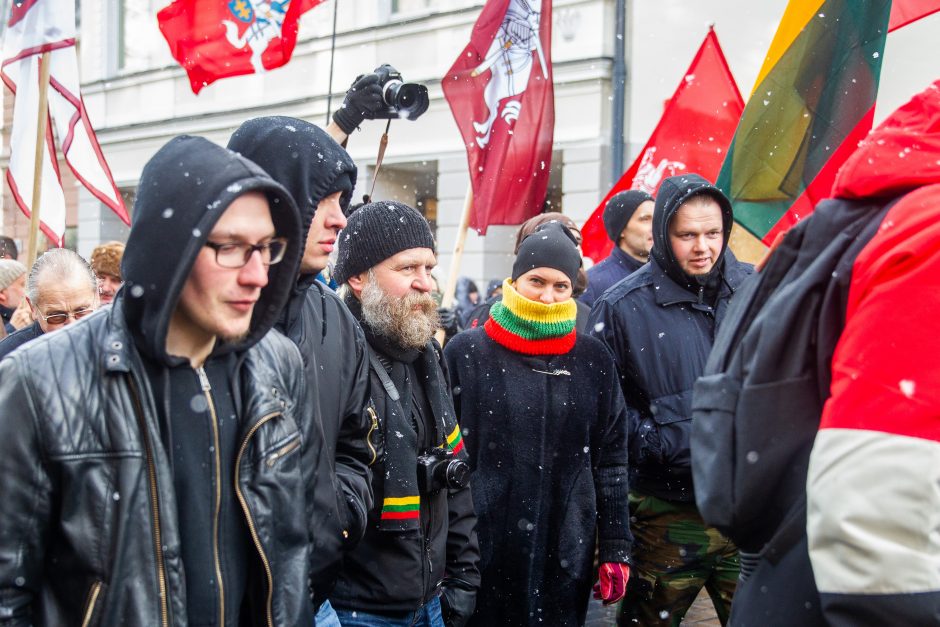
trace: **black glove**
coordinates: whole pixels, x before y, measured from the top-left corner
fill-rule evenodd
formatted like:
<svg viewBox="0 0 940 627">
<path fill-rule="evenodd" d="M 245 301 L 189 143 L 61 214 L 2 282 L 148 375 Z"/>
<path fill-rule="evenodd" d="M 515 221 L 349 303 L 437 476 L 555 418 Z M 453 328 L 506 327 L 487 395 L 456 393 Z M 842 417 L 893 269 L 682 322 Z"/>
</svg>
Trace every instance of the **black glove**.
<svg viewBox="0 0 940 627">
<path fill-rule="evenodd" d="M 386 108 L 383 98 L 383 86 L 388 81 L 389 71 L 396 72 L 391 66 L 384 65 L 377 68 L 374 72 L 357 77 L 347 92 L 342 106 L 333 114 L 332 118 L 345 134 L 349 135 L 361 124 L 364 119 L 374 119 L 375 115 Z"/>
<path fill-rule="evenodd" d="M 458 319 L 457 313 L 455 308 L 439 307 L 438 312 L 440 323 L 440 327 L 445 331 L 445 335 L 449 337 L 454 335 L 459 332 Z"/>
<path fill-rule="evenodd" d="M 476 589 L 463 580 L 447 578 L 442 582 L 441 607 L 445 627 L 463 627 L 472 615 L 475 607 Z"/>
</svg>

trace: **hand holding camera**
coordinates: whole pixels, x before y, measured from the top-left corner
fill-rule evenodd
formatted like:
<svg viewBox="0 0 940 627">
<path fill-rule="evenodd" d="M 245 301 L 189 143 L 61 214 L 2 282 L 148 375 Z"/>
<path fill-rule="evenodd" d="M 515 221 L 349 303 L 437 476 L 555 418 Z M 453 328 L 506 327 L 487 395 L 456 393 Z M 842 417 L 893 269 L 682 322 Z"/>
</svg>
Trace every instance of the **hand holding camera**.
<svg viewBox="0 0 940 627">
<path fill-rule="evenodd" d="M 348 91 L 342 106 L 332 116 L 333 120 L 348 136 L 366 119 L 388 119 L 401 118 L 415 120 L 427 110 L 429 103 L 427 88 L 421 84 L 403 82 L 401 74 L 392 66 L 385 64 L 376 68 L 372 73 L 358 76 Z"/>
</svg>

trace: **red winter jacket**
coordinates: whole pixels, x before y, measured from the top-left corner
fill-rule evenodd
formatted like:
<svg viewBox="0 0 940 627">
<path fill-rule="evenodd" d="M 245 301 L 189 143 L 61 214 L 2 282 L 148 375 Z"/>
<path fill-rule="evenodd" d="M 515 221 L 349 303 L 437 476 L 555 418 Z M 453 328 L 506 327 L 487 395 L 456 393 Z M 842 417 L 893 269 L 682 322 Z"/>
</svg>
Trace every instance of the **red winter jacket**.
<svg viewBox="0 0 940 627">
<path fill-rule="evenodd" d="M 839 172 L 832 195 L 844 198 L 893 198 L 909 191 L 884 217 L 878 232 L 855 260 L 844 329 L 832 361 L 832 395 L 825 407 L 810 462 L 807 485 L 808 505 L 807 531 L 813 569 L 827 621 L 832 625 L 935 625 L 940 618 L 940 322 L 940 80 L 889 117 L 860 147 Z"/>
</svg>

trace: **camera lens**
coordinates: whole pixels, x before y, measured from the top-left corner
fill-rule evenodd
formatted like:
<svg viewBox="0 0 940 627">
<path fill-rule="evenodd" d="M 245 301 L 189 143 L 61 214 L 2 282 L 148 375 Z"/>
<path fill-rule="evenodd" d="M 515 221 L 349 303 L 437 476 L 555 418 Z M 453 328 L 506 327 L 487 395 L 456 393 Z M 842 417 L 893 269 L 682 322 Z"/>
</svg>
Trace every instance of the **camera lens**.
<svg viewBox="0 0 940 627">
<path fill-rule="evenodd" d="M 470 470 L 469 466 L 466 462 L 459 460 L 452 460 L 447 464 L 446 477 L 446 482 L 449 488 L 454 489 L 460 489 L 466 487 L 469 482 Z"/>
<path fill-rule="evenodd" d="M 402 84 L 398 90 L 397 97 L 397 103 L 398 108 L 407 110 L 412 108 L 417 101 L 418 97 L 418 86 L 414 84 Z"/>
<path fill-rule="evenodd" d="M 402 81 L 393 79 L 388 81 L 383 87 L 383 99 L 388 106 L 396 109 L 399 108 L 397 102 L 399 98 L 399 91 L 402 86 Z"/>
</svg>

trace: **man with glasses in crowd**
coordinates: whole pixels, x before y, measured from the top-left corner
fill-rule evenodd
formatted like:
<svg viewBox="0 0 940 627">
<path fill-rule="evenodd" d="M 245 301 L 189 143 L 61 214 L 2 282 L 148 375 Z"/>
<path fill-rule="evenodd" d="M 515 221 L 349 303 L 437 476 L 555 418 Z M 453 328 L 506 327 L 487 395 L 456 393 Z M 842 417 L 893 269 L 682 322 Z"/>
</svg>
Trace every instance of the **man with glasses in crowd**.
<svg viewBox="0 0 940 627">
<path fill-rule="evenodd" d="M 181 136 L 163 146 L 143 169 L 122 269 L 125 285 L 111 305 L 68 329 L 42 337 L 0 361 L 0 472 L 6 481 L 0 509 L 0 616 L 15 624 L 188 625 L 309 624 L 311 613 L 308 585 L 311 528 L 308 495 L 318 434 L 300 407 L 305 403 L 300 354 L 294 344 L 276 332 L 269 333 L 292 288 L 302 247 L 299 214 L 289 193 L 251 162 L 203 138 Z M 83 303 L 68 300 L 57 311 L 73 317 Z"/>
<path fill-rule="evenodd" d="M 98 307 L 98 292 L 96 279 L 88 263 L 76 253 L 68 249 L 56 248 L 48 251 L 38 258 L 27 276 L 25 296 L 34 322 L 10 335 L 0 343 L 0 359 L 19 347 L 45 334 L 61 329 L 91 313 Z"/>
</svg>

